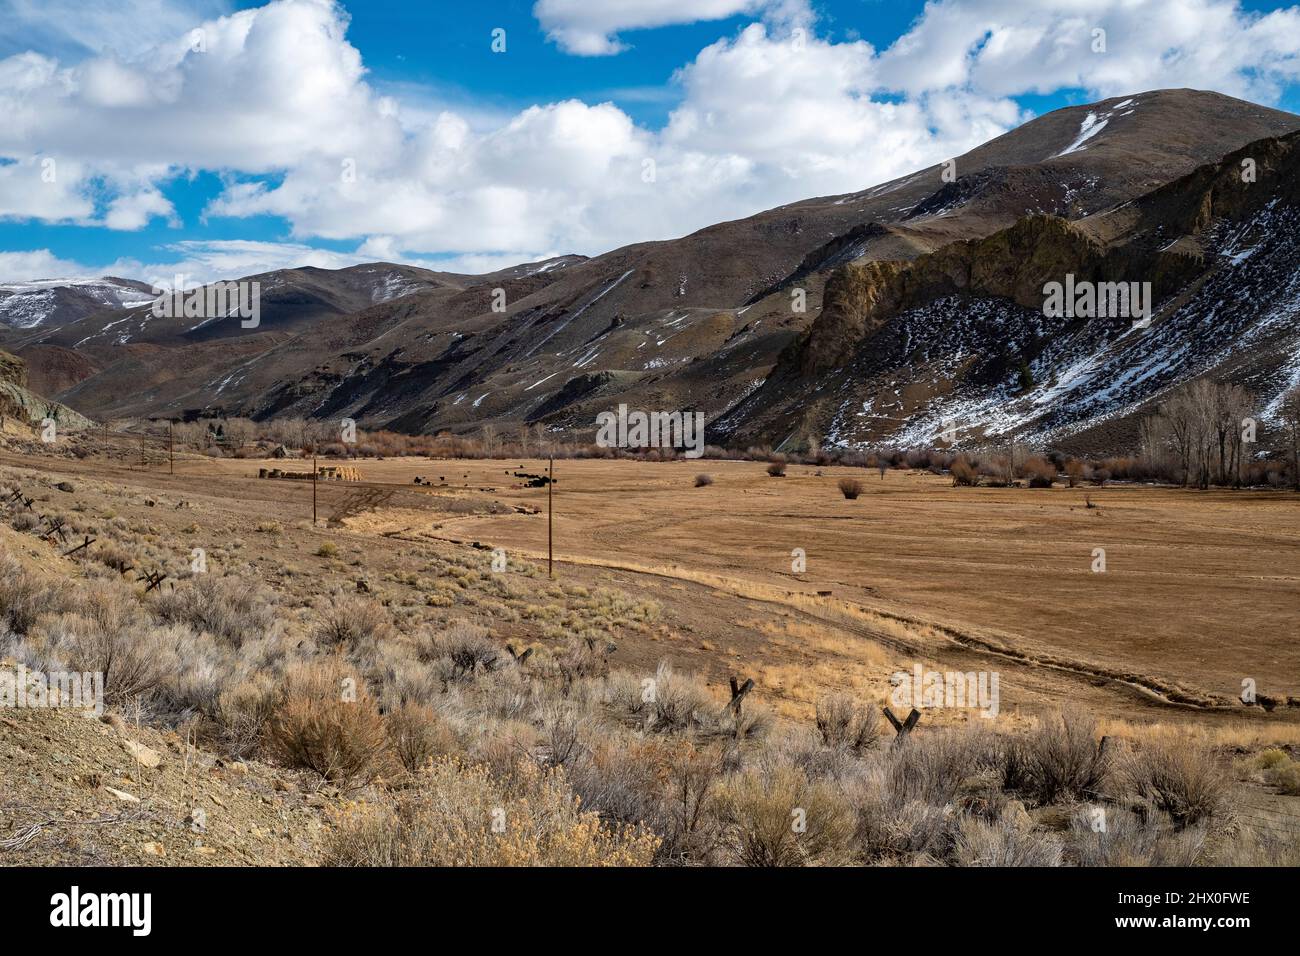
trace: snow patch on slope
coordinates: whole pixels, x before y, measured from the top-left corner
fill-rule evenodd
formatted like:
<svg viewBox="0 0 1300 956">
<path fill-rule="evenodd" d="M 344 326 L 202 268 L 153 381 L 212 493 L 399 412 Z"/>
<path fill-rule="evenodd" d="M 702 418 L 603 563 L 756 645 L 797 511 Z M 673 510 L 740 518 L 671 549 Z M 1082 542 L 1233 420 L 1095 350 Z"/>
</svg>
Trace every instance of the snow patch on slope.
<svg viewBox="0 0 1300 956">
<path fill-rule="evenodd" d="M 0 323 L 19 329 L 29 329 L 45 324 L 61 303 L 60 290 L 73 290 L 87 296 L 106 309 L 138 306 L 150 303 L 153 298 L 139 290 L 110 279 L 49 279 L 0 284 Z"/>
</svg>

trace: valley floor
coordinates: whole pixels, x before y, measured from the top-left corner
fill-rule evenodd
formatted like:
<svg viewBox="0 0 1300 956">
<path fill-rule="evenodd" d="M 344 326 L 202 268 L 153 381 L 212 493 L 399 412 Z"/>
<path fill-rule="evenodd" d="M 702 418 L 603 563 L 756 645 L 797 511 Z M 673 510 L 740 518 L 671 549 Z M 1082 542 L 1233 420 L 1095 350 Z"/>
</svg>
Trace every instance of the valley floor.
<svg viewBox="0 0 1300 956">
<path fill-rule="evenodd" d="M 890 471 L 883 477 L 841 467 L 790 466 L 786 478 L 769 478 L 762 463 L 734 461 L 648 462 L 577 459 L 556 462 L 554 536 L 558 580 L 615 586 L 663 604 L 665 625 L 620 647 L 623 663 L 650 664 L 666 656 L 717 681 L 745 672 L 790 715 L 807 716 L 818 694 L 848 687 L 868 698 L 887 698 L 890 674 L 921 660 L 937 669 L 1000 670 L 1004 714 L 1074 703 L 1115 718 L 1300 724 L 1300 710 L 1284 703 L 1300 696 L 1300 647 L 1292 633 L 1300 599 L 1300 499 L 1288 492 L 1195 491 L 1147 486 L 1032 489 L 954 488 L 948 479 L 919 471 Z M 528 488 L 514 473 L 541 474 L 545 461 L 388 459 L 358 461 L 363 483 L 318 483 L 320 526 L 311 530 L 311 484 L 256 478 L 259 468 L 302 468 L 298 462 L 190 459 L 168 466 L 30 458 L 31 467 L 185 496 L 192 506 L 215 511 L 216 525 L 248 534 L 262 521 L 280 519 L 287 533 L 262 542 L 281 560 L 326 538 L 339 540 L 372 579 L 401 568 L 399 541 L 483 546 L 544 563 L 547 547 L 546 488 Z M 1239 702 L 1245 679 L 1283 705 L 1270 713 Z M 843 499 L 835 483 L 849 473 L 864 480 L 858 500 Z M 188 525 L 194 512 L 158 512 L 161 522 Z M 794 549 L 803 549 L 807 571 L 793 571 Z M 325 529 L 326 519 L 343 508 L 342 528 Z M 715 482 L 695 488 L 700 472 Z"/>
</svg>

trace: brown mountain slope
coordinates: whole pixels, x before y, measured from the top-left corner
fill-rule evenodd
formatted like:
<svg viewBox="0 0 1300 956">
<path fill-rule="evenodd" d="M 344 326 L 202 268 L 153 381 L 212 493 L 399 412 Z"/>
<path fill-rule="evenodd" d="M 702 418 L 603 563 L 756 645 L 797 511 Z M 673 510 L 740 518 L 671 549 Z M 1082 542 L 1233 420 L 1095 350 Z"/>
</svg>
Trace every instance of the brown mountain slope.
<svg viewBox="0 0 1300 956">
<path fill-rule="evenodd" d="M 1118 451 L 1135 441 L 1131 420 L 1174 385 L 1204 375 L 1244 385 L 1258 396 L 1256 414 L 1267 427 L 1280 394 L 1300 377 L 1300 136 L 1300 132 L 1259 140 L 1132 201 L 1080 221 L 1033 214 L 981 240 L 958 241 L 907 262 L 857 262 L 838 269 L 828 282 L 825 307 L 804 337 L 785 352 L 764 386 L 720 426 L 736 441 L 767 439 L 794 446 L 820 435 L 852 444 L 929 442 L 951 427 L 967 442 L 1011 435 L 1060 444 L 1069 440 Z M 1078 283 L 1148 283 L 1154 306 L 1150 327 L 1136 327 L 1130 316 L 1052 317 L 1044 314 L 1044 288 L 1068 276 Z M 1127 420 L 1127 432 L 1112 426 Z"/>
<path fill-rule="evenodd" d="M 258 416 L 285 414 L 355 417 L 364 424 L 420 431 L 539 421 L 557 428 L 590 429 L 596 412 L 623 400 L 644 407 L 698 408 L 715 420 L 751 394 L 820 312 L 825 279 L 847 263 L 877 260 L 909 261 L 959 241 L 980 239 L 1011 228 L 1026 216 L 1051 215 L 1073 223 L 1122 205 L 1254 141 L 1300 128 L 1300 118 L 1212 93 L 1167 89 L 1054 111 L 945 164 L 845 196 L 806 200 L 665 242 L 643 243 L 543 271 L 539 267 L 468 284 L 438 274 L 416 293 L 350 311 L 343 295 L 313 309 L 269 298 L 262 327 L 249 333 L 222 323 L 219 349 L 195 348 L 207 333 L 167 327 L 123 336 L 115 318 L 96 316 L 44 340 L 89 353 L 102 369 L 60 395 L 68 402 L 113 415 L 221 407 Z M 189 351 L 180 376 L 170 352 L 182 345 Z M 505 313 L 493 312 L 491 290 L 505 291 Z M 135 334 L 146 337 L 158 352 L 141 351 Z"/>
</svg>

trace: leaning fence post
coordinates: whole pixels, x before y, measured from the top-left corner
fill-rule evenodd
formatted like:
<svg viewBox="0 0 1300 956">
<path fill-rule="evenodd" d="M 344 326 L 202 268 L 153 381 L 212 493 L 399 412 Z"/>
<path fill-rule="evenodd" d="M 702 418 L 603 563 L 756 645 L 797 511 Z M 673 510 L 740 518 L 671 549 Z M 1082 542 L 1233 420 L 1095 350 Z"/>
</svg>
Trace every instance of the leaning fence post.
<svg viewBox="0 0 1300 956">
<path fill-rule="evenodd" d="M 732 711 L 736 718 L 740 717 L 744 697 L 752 690 L 754 683 L 753 679 L 745 679 L 742 684 L 737 677 L 730 677 L 729 681 L 731 693 L 731 698 L 728 704 L 724 706 L 723 713 L 728 709 Z"/>
<path fill-rule="evenodd" d="M 899 742 L 911 732 L 920 720 L 921 714 L 916 708 L 912 709 L 905 721 L 901 721 L 885 706 L 882 711 L 896 731 L 895 743 Z"/>
<path fill-rule="evenodd" d="M 521 666 L 527 661 L 529 657 L 533 654 L 534 648 L 530 647 L 525 649 L 522 653 L 517 652 L 512 643 L 506 643 L 506 649 L 515 663 Z"/>
</svg>

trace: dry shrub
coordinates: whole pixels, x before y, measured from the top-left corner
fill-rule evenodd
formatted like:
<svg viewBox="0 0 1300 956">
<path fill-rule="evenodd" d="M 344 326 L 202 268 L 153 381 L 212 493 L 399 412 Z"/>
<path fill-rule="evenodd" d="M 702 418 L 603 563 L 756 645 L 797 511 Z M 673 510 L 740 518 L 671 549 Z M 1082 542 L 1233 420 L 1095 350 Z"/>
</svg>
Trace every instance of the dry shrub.
<svg viewBox="0 0 1300 956">
<path fill-rule="evenodd" d="M 548 680 L 533 679 L 532 673 L 517 667 L 512 667 L 494 672 L 489 679 L 476 685 L 448 686 L 447 690 L 461 700 L 466 690 L 471 691 L 477 709 L 500 720 L 511 721 L 532 720 L 547 701 L 559 697 L 556 685 Z"/>
<path fill-rule="evenodd" d="M 212 717 L 217 729 L 218 739 L 226 751 L 239 758 L 250 756 L 260 748 L 266 728 L 280 703 L 280 690 L 268 674 L 257 674 L 224 688 L 219 693 Z"/>
<path fill-rule="evenodd" d="M 103 673 L 105 703 L 109 706 L 119 707 L 130 700 L 141 697 L 159 685 L 164 676 L 158 649 L 157 634 L 146 625 L 126 630 L 100 628 L 91 622 L 86 622 L 87 626 L 74 628 L 71 633 L 71 645 L 68 652 L 68 663 L 74 671 Z"/>
<path fill-rule="evenodd" d="M 714 481 L 713 477 L 706 473 L 702 473 L 695 476 L 695 487 L 702 487 L 712 485 Z"/>
<path fill-rule="evenodd" d="M 1101 808 L 1082 808 L 1073 816 L 1068 837 L 1068 852 L 1073 862 L 1083 866 L 1111 866 L 1134 867 L 1169 866 L 1187 867 L 1198 864 L 1206 839 L 1206 832 L 1201 828 L 1176 829 L 1161 814 L 1152 814 L 1142 817 L 1122 807 L 1106 806 Z M 1105 815 L 1097 818 L 1098 809 Z M 1096 825 L 1099 819 L 1105 827 Z"/>
<path fill-rule="evenodd" d="M 642 866 L 651 864 L 659 840 L 644 829 L 604 824 L 597 813 L 583 810 L 558 767 L 547 771 L 523 762 L 508 781 L 481 765 L 466 765 L 449 756 L 435 762 L 419 775 L 417 784 L 404 792 L 387 807 L 361 812 L 342 820 L 327 851 L 328 865 L 379 866 Z"/>
<path fill-rule="evenodd" d="M 695 676 L 685 676 L 676 674 L 667 662 L 661 662 L 656 671 L 653 700 L 650 704 L 650 716 L 647 722 L 648 729 L 669 733 L 679 733 L 702 725 L 717 708 L 717 703 L 701 679 Z"/>
<path fill-rule="evenodd" d="M 767 474 L 772 477 L 784 477 L 786 473 L 787 463 L 782 458 L 769 463 L 766 470 Z"/>
<path fill-rule="evenodd" d="M 241 677 L 244 671 L 234 653 L 207 634 L 198 634 L 184 624 L 151 624 L 157 656 L 156 661 L 164 676 L 151 696 L 158 709 L 158 717 L 173 723 L 189 719 L 197 712 L 210 716 L 217 710 L 220 693 L 224 688 Z"/>
<path fill-rule="evenodd" d="M 1265 782 L 1278 788 L 1280 792 L 1293 796 L 1300 795 L 1300 763 L 1292 760 L 1286 752 L 1277 748 L 1271 748 L 1261 752 L 1249 762 L 1250 768 L 1258 772 L 1260 778 Z"/>
<path fill-rule="evenodd" d="M 574 637 L 569 640 L 564 648 L 555 658 L 556 666 L 564 683 L 566 693 L 578 681 L 590 678 L 602 677 L 610 673 L 608 655 L 617 647 L 613 643 L 594 639 Z"/>
<path fill-rule="evenodd" d="M 664 840 L 660 847 L 659 861 L 682 864 L 707 862 L 717 848 L 719 839 L 719 822 L 713 808 L 723 770 L 723 755 L 718 749 L 698 747 L 684 740 L 668 761 L 662 808 L 664 824 Z"/>
<path fill-rule="evenodd" d="M 887 765 L 876 764 L 868 767 L 865 773 L 851 782 L 849 797 L 856 811 L 854 842 L 865 861 L 886 863 L 940 861 L 949 853 L 955 841 L 958 816 L 945 804 L 933 804 L 917 799 L 898 789 Z"/>
<path fill-rule="evenodd" d="M 418 659 L 416 648 L 409 642 L 400 638 L 366 645 L 350 658 L 377 690 L 381 705 L 385 711 L 393 710 L 405 702 L 429 702 L 443 691 L 443 686 L 434 668 Z"/>
<path fill-rule="evenodd" d="M 739 713 L 727 707 L 713 717 L 712 725 L 705 727 L 709 733 L 731 738 L 737 741 L 758 741 L 770 734 L 775 724 L 771 711 L 764 707 L 752 703 L 744 706 Z"/>
<path fill-rule="evenodd" d="M 70 603 L 73 610 L 81 616 L 88 619 L 104 630 L 122 630 L 133 625 L 146 623 L 146 617 L 131 587 L 124 582 L 111 580 L 102 582 L 93 589 L 80 589 L 73 594 Z"/>
<path fill-rule="evenodd" d="M 1112 765 L 1109 753 L 1098 741 L 1096 720 L 1078 712 L 1067 712 L 1044 719 L 1036 729 L 1022 737 L 1007 741 L 1004 783 L 1007 788 L 1023 793 L 1044 804 L 1066 799 L 1089 799 L 1102 793 Z"/>
<path fill-rule="evenodd" d="M 538 713 L 542 733 L 543 747 L 540 758 L 545 764 L 553 766 L 568 766 L 588 751 L 586 741 L 590 731 L 591 723 L 574 700 L 552 700 L 543 704 Z"/>
<path fill-rule="evenodd" d="M 31 512 L 27 511 L 20 511 L 11 520 L 11 526 L 15 531 L 22 532 L 34 531 L 42 523 L 37 516 Z"/>
<path fill-rule="evenodd" d="M 394 754 L 406 770 L 413 773 L 424 767 L 435 759 L 455 752 L 460 749 L 459 741 L 451 727 L 431 707 L 407 701 L 386 716 L 388 736 Z"/>
<path fill-rule="evenodd" d="M 861 774 L 846 783 L 857 815 L 855 842 L 866 860 L 887 863 L 929 863 L 949 861 L 958 842 L 960 820 L 978 811 L 990 822 L 999 821 L 1005 802 L 995 787 L 1001 760 L 1001 744 L 992 733 L 984 729 L 914 731 L 881 754 L 872 755 Z"/>
<path fill-rule="evenodd" d="M 313 636 L 319 645 L 329 648 L 340 647 L 351 650 L 390 636 L 392 630 L 387 613 L 379 603 L 371 599 L 339 595 L 334 595 L 318 610 Z"/>
<path fill-rule="evenodd" d="M 100 544 L 93 553 L 93 557 L 107 567 L 122 575 L 133 568 L 135 563 L 134 556 L 125 548 L 113 542 L 106 542 Z"/>
<path fill-rule="evenodd" d="M 864 489 L 863 483 L 859 479 L 853 478 L 841 478 L 838 482 L 838 487 L 845 499 L 855 500 L 860 496 Z"/>
<path fill-rule="evenodd" d="M 869 839 L 864 841 L 865 847 L 887 861 L 895 860 L 924 864 L 941 862 L 950 856 L 957 839 L 960 817 L 944 807 L 913 800 L 903 804 L 883 820 L 883 826 Z M 863 820 L 859 817 L 860 831 Z"/>
<path fill-rule="evenodd" d="M 979 481 L 979 474 L 965 456 L 960 456 L 951 463 L 949 470 L 952 476 L 954 486 L 977 486 Z"/>
<path fill-rule="evenodd" d="M 566 774 L 584 809 L 598 813 L 602 819 L 623 824 L 643 824 L 658 832 L 667 830 L 662 799 L 662 783 L 672 758 L 674 742 L 663 739 L 625 739 L 621 735 L 595 738 L 593 744 L 566 768 Z"/>
<path fill-rule="evenodd" d="M 491 722 L 485 726 L 480 722 L 474 727 L 478 732 L 476 736 L 470 738 L 467 759 L 484 764 L 492 774 L 502 780 L 511 780 L 517 775 L 521 759 L 526 758 L 530 759 L 540 744 L 541 734 L 531 723 L 511 719 Z"/>
<path fill-rule="evenodd" d="M 1250 765 L 1256 769 L 1267 772 L 1290 763 L 1290 758 L 1286 752 L 1277 747 L 1263 750 L 1250 761 Z"/>
<path fill-rule="evenodd" d="M 1127 789 L 1140 798 L 1151 802 L 1166 813 L 1180 826 L 1188 826 L 1222 815 L 1227 805 L 1228 778 L 1212 752 L 1185 738 L 1171 737 L 1146 742 L 1140 749 L 1127 751 L 1120 765 L 1120 776 Z"/>
<path fill-rule="evenodd" d="M 859 704 L 849 695 L 837 694 L 821 698 L 816 705 L 816 727 L 822 742 L 827 747 L 860 753 L 869 749 L 880 739 L 881 731 L 880 723 L 873 709 Z"/>
<path fill-rule="evenodd" d="M 464 625 L 450 629 L 444 636 L 442 646 L 457 676 L 461 678 L 471 678 L 480 671 L 490 673 L 498 669 L 502 662 L 501 648 L 491 639 L 486 628 L 475 625 Z"/>
<path fill-rule="evenodd" d="M 314 771 L 322 778 L 342 787 L 358 787 L 368 784 L 384 771 L 388 753 L 384 719 L 360 679 L 341 658 L 332 656 L 315 662 L 295 665 L 286 673 L 286 689 L 269 724 L 267 738 L 271 752 L 288 766 Z"/>
<path fill-rule="evenodd" d="M 69 607 L 69 594 L 61 582 L 46 581 L 36 574 L 28 571 L 13 558 L 4 555 L 0 560 L 0 624 L 19 634 L 26 634 L 35 624 L 38 617 L 45 613 L 57 613 Z"/>
<path fill-rule="evenodd" d="M 727 862 L 748 866 L 770 867 L 848 864 L 850 860 L 850 839 L 854 831 L 854 817 L 848 805 L 834 788 L 824 782 L 810 782 L 801 771 L 784 763 L 773 766 L 751 768 L 730 778 L 718 790 L 715 811 L 719 824 L 721 849 Z"/>
<path fill-rule="evenodd" d="M 1068 487 L 1073 488 L 1077 486 L 1083 479 L 1085 472 L 1085 468 L 1084 464 L 1076 459 L 1070 459 L 1064 464 L 1064 469 L 1067 476 Z"/>
<path fill-rule="evenodd" d="M 637 723 L 644 731 L 668 734 L 680 733 L 700 728 L 709 722 L 710 715 L 721 707 L 709 693 L 702 681 L 696 677 L 677 674 L 668 662 L 660 662 L 653 678 L 642 678 L 625 670 L 611 674 L 606 683 L 605 697 L 618 719 Z"/>
<path fill-rule="evenodd" d="M 1268 774 L 1268 780 L 1283 793 L 1292 796 L 1300 796 L 1300 763 L 1293 762 L 1275 769 Z"/>
<path fill-rule="evenodd" d="M 188 624 L 196 631 L 208 633 L 238 647 L 247 641 L 259 639 L 276 628 L 275 596 L 260 586 L 252 585 L 242 577 L 199 574 L 171 592 L 159 595 L 154 602 L 155 611 L 163 620 Z"/>
<path fill-rule="evenodd" d="M 491 638 L 489 629 L 471 621 L 456 620 L 440 632 L 424 631 L 416 635 L 417 652 L 420 660 L 431 665 L 443 684 L 471 682 L 479 673 L 490 674 L 500 671 L 506 662 L 506 657 L 501 647 Z"/>
<path fill-rule="evenodd" d="M 1001 764 L 1000 743 L 990 732 L 975 729 L 955 730 L 912 732 L 890 749 L 885 756 L 884 773 L 889 805 L 896 807 L 915 801 L 934 806 L 943 807 L 955 801 L 967 780 L 999 768 Z"/>
<path fill-rule="evenodd" d="M 178 670 L 181 666 L 173 654 L 168 656 L 164 638 L 171 636 L 163 630 L 127 614 L 108 614 L 97 618 L 84 613 L 66 613 L 43 615 L 30 632 L 30 645 L 41 649 L 49 669 L 102 674 L 105 704 L 118 707 L 130 700 L 144 697 L 159 686 L 168 670 Z M 117 602 L 111 592 L 90 592 L 83 596 L 100 598 L 106 608 L 116 608 Z"/>
<path fill-rule="evenodd" d="M 1021 473 L 1028 481 L 1029 487 L 1036 488 L 1051 487 L 1057 476 L 1057 469 L 1052 463 L 1039 456 L 1035 456 L 1027 459 L 1021 466 Z"/>
<path fill-rule="evenodd" d="M 987 822 L 975 817 L 965 817 L 960 822 L 954 842 L 953 863 L 962 866 L 1004 867 L 1052 867 L 1061 865 L 1063 852 L 1062 843 L 1056 835 L 1037 832 L 1009 821 Z"/>
<path fill-rule="evenodd" d="M 846 747 L 826 745 L 817 730 L 806 731 L 801 729 L 782 736 L 774 742 L 774 748 L 784 759 L 804 772 L 810 780 L 826 779 L 838 782 L 852 779 L 862 770 L 861 755 Z"/>
<path fill-rule="evenodd" d="M 1217 847 L 1211 864 L 1223 866 L 1262 866 L 1295 867 L 1300 866 L 1300 842 L 1284 819 L 1280 822 L 1270 825 L 1264 822 L 1243 824 Z"/>
</svg>

